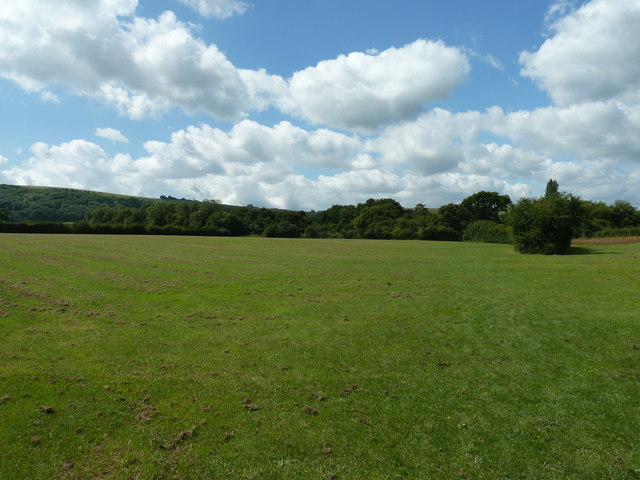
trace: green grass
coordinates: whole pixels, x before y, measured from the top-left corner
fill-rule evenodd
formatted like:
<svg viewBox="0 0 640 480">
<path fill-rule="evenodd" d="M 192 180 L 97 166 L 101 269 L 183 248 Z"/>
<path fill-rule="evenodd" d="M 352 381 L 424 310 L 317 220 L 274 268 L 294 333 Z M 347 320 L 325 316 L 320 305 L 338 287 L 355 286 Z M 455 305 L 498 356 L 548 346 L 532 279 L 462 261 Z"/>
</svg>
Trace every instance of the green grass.
<svg viewBox="0 0 640 480">
<path fill-rule="evenodd" d="M 0 235 L 0 479 L 448 479 L 640 479 L 640 346 L 639 302 L 640 244 L 588 246 L 569 256 L 521 256 L 509 246 L 470 243 L 174 237 Z"/>
</svg>

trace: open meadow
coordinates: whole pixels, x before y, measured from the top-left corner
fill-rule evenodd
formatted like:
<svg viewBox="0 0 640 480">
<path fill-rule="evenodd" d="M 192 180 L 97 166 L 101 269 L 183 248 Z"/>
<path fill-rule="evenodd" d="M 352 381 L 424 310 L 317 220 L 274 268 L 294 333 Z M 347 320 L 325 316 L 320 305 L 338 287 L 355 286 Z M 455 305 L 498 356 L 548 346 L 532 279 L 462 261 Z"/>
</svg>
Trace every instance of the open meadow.
<svg viewBox="0 0 640 480">
<path fill-rule="evenodd" d="M 471 243 L 150 236 L 0 235 L 0 479 L 388 479 L 640 479 L 640 244 L 582 245 L 567 256 L 528 256 L 516 254 L 511 246 Z"/>
</svg>

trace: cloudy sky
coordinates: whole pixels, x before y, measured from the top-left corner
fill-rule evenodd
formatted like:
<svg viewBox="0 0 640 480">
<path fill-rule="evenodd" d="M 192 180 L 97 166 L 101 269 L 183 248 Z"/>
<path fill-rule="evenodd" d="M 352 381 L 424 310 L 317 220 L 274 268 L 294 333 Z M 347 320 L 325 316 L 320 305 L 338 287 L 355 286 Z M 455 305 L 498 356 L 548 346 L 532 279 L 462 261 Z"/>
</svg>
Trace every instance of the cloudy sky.
<svg viewBox="0 0 640 480">
<path fill-rule="evenodd" d="M 433 208 L 484 189 L 517 197 L 541 195 L 549 177 L 583 198 L 611 202 L 619 198 L 640 205 L 640 0 L 284 0 L 23 0 L 1 6 L 0 18 L 0 183 L 68 187 L 156 197 L 163 194 L 197 199 L 214 198 L 229 204 L 317 210 L 336 204 L 354 204 L 370 198 L 394 198 L 409 207 L 421 202 Z"/>
</svg>

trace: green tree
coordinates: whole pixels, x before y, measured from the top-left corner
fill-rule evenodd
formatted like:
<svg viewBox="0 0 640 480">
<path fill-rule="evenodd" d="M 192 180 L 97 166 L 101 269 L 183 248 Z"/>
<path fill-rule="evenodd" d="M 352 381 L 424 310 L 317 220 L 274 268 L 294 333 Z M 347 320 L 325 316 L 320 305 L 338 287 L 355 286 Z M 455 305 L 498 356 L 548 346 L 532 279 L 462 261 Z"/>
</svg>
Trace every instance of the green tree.
<svg viewBox="0 0 640 480">
<path fill-rule="evenodd" d="M 436 216 L 437 222 L 440 226 L 446 227 L 458 233 L 458 239 L 468 222 L 468 215 L 463 206 L 459 204 L 450 203 L 442 206 L 438 209 Z"/>
<path fill-rule="evenodd" d="M 549 197 L 554 196 L 559 194 L 559 185 L 557 181 L 553 179 L 550 179 L 547 183 L 545 191 L 545 197 Z"/>
<path fill-rule="evenodd" d="M 310 223 L 310 219 L 304 211 L 300 211 L 296 212 L 292 211 L 279 211 L 274 220 L 264 229 L 264 235 L 268 237 L 298 238 L 302 236 L 306 228 Z"/>
<path fill-rule="evenodd" d="M 613 226 L 611 222 L 612 214 L 612 207 L 603 202 L 598 202 L 583 200 L 582 202 L 583 218 L 578 237 L 592 237 L 595 232 L 608 228 L 612 228 Z"/>
<path fill-rule="evenodd" d="M 10 216 L 10 212 L 8 209 L 0 208 L 0 222 L 5 222 L 9 221 Z"/>
<path fill-rule="evenodd" d="M 582 204 L 580 199 L 568 193 L 562 193 L 558 193 L 536 199 L 523 198 L 507 212 L 507 222 L 512 228 L 512 235 L 515 248 L 519 253 L 540 254 L 566 254 L 570 247 L 572 238 L 576 235 L 582 222 Z"/>
<path fill-rule="evenodd" d="M 393 238 L 393 232 L 397 219 L 401 218 L 404 214 L 404 209 L 398 202 L 392 199 L 368 199 L 366 203 L 357 205 L 358 215 L 351 223 L 357 232 L 360 238 L 381 239 L 388 239 Z"/>
<path fill-rule="evenodd" d="M 414 208 L 412 212 L 412 216 L 415 218 L 426 217 L 430 217 L 433 215 L 432 214 L 428 208 L 423 204 L 422 203 L 418 203 Z"/>
<path fill-rule="evenodd" d="M 508 207 L 512 202 L 508 195 L 501 195 L 496 192 L 481 191 L 464 199 L 460 204 L 464 217 L 461 221 L 468 223 L 480 220 L 486 220 L 494 222 L 500 222 L 500 212 L 506 211 Z"/>
<path fill-rule="evenodd" d="M 620 228 L 640 226 L 640 214 L 628 201 L 616 200 L 611 207 L 610 218 L 611 225 L 615 228 Z"/>
<path fill-rule="evenodd" d="M 358 213 L 356 207 L 352 205 L 334 205 L 328 209 L 319 213 L 317 219 L 319 227 L 319 231 L 323 236 L 331 238 L 350 238 L 354 227 L 350 227 L 351 222 L 355 219 Z"/>
<path fill-rule="evenodd" d="M 212 220 L 210 220 L 213 215 L 220 211 L 220 207 L 219 202 L 215 201 L 205 200 L 197 204 L 197 207 L 190 212 L 189 217 L 188 225 L 190 229 L 197 230 L 206 228 L 211 225 Z"/>
</svg>

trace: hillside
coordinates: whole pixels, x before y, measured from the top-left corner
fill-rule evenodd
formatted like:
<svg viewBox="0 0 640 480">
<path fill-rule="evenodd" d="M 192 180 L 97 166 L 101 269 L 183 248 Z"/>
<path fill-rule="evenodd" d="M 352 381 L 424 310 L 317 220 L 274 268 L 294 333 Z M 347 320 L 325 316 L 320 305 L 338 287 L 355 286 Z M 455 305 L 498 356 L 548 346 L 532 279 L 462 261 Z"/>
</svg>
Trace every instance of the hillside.
<svg viewBox="0 0 640 480">
<path fill-rule="evenodd" d="M 9 220 L 14 222 L 31 221 L 52 221 L 71 222 L 84 219 L 86 212 L 101 207 L 108 207 L 123 206 L 136 208 L 147 202 L 158 201 L 157 199 L 66 188 L 48 187 L 20 186 L 2 184 L 0 188 L 0 209 L 5 209 L 9 211 Z"/>
</svg>

